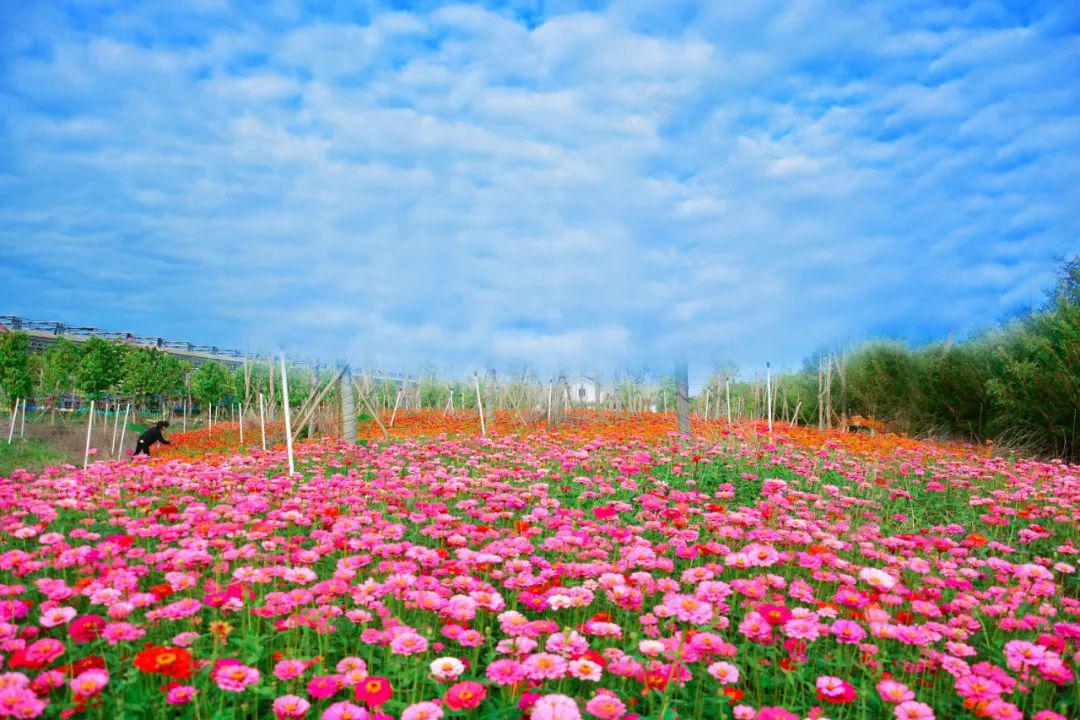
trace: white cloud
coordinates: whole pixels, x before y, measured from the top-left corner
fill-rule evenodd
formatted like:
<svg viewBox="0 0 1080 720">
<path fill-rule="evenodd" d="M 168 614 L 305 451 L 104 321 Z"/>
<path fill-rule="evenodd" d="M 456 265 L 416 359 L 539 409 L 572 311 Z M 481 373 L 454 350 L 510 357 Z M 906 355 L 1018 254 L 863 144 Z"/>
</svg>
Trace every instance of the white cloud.
<svg viewBox="0 0 1080 720">
<path fill-rule="evenodd" d="M 5 134 L 0 139 L 0 299 L 12 311 L 240 346 L 277 347 L 325 358 L 347 353 L 388 368 L 528 363 L 545 370 L 664 364 L 686 351 L 694 362 L 791 363 L 816 348 L 881 332 L 919 340 L 993 320 L 1046 279 L 1053 256 L 1074 248 L 1079 228 L 1080 106 L 1073 88 L 1076 34 L 1049 11 L 1020 19 L 999 8 L 914 10 L 877 2 L 856 13 L 830 2 L 637 2 L 612 3 L 603 11 L 518 17 L 510 9 L 457 5 L 410 13 L 367 7 L 311 17 L 300 4 L 283 2 L 254 15 L 210 2 L 194 11 L 168 6 L 85 16 L 21 7 L 19 29 L 0 36 L 6 74 L 0 81 Z"/>
</svg>

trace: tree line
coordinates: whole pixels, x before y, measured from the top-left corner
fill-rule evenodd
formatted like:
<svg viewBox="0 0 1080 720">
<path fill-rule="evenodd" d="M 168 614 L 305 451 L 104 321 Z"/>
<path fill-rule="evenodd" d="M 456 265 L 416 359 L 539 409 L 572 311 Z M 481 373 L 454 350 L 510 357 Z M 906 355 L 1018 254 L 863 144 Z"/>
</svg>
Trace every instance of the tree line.
<svg viewBox="0 0 1080 720">
<path fill-rule="evenodd" d="M 800 370 L 775 376 L 774 416 L 807 424 L 849 423 L 854 416 L 872 417 L 908 434 L 994 443 L 1035 456 L 1080 459 L 1080 256 L 1061 262 L 1056 283 L 1040 307 L 960 342 L 941 341 L 914 348 L 896 341 L 874 340 L 830 357 L 824 353 L 810 357 Z M 750 405 L 760 393 L 760 383 L 733 383 L 731 393 Z M 722 383 L 714 380 L 713 393 L 722 392 Z"/>
<path fill-rule="evenodd" d="M 256 363 L 233 370 L 220 362 L 208 361 L 194 368 L 190 362 L 154 348 L 130 345 L 93 336 L 82 343 L 60 337 L 42 353 L 31 352 L 28 334 L 14 330 L 0 335 L 0 395 L 5 407 L 10 407 L 16 398 L 33 398 L 39 407 L 59 407 L 67 398 L 86 399 L 122 398 L 136 402 L 136 406 L 164 408 L 172 403 L 186 400 L 199 405 L 238 402 L 247 403 L 260 392 L 272 398 L 276 392 L 280 403 L 280 381 L 275 377 L 275 387 L 271 390 L 271 369 L 269 363 Z M 309 393 L 310 372 L 290 367 L 290 401 L 294 406 L 302 403 Z"/>
</svg>

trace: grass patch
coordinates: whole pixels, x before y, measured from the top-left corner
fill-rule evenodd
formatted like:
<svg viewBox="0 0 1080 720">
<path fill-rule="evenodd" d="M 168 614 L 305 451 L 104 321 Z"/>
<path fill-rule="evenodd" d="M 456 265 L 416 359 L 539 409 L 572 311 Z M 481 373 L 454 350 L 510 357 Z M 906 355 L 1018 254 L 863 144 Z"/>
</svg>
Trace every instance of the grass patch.
<svg viewBox="0 0 1080 720">
<path fill-rule="evenodd" d="M 8 476 L 15 470 L 20 468 L 33 471 L 66 462 L 66 458 L 62 454 L 55 450 L 44 440 L 33 438 L 14 439 L 10 445 L 4 441 L 0 441 L 0 476 Z"/>
</svg>

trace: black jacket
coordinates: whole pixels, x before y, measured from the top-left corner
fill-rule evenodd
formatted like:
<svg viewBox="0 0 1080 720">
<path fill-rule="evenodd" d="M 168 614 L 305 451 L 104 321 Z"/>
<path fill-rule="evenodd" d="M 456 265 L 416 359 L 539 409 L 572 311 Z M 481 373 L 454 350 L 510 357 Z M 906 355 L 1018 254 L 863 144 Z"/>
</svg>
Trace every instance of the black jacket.
<svg viewBox="0 0 1080 720">
<path fill-rule="evenodd" d="M 159 442 L 165 445 L 171 445 L 170 441 L 166 440 L 162 435 L 163 428 L 157 425 L 155 425 L 142 433 L 139 437 L 138 443 L 143 446 L 149 448 L 154 444 Z"/>
</svg>

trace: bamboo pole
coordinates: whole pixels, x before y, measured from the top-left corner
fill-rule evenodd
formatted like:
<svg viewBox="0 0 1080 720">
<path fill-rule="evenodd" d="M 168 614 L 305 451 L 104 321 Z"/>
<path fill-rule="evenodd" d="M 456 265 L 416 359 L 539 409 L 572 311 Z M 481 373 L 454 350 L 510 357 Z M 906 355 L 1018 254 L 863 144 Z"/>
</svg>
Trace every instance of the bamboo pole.
<svg viewBox="0 0 1080 720">
<path fill-rule="evenodd" d="M 483 436 L 486 436 L 486 427 L 483 408 L 478 376 L 474 376 L 475 387 L 478 406 L 481 429 Z"/>
<path fill-rule="evenodd" d="M 259 392 L 259 405 L 260 419 L 261 441 L 262 449 L 266 451 L 266 438 L 265 415 L 264 398 L 262 392 Z"/>
<path fill-rule="evenodd" d="M 389 427 L 393 429 L 396 418 L 396 415 L 403 392 L 402 390 L 399 390 L 395 397 L 395 402 L 391 419 L 390 420 Z"/>
<path fill-rule="evenodd" d="M 285 421 L 285 430 L 287 447 L 289 470 L 290 477 L 295 473 L 290 409 L 289 404 L 289 397 L 285 357 L 283 351 L 281 354 L 281 374 L 283 406 Z"/>
<path fill-rule="evenodd" d="M 119 449 L 121 455 L 123 452 L 124 442 L 131 406 L 131 402 L 128 402 L 125 409 L 124 422 L 121 428 L 121 434 L 119 444 Z"/>
<path fill-rule="evenodd" d="M 13 408 L 9 428 L 9 432 L 7 441 L 9 445 L 11 444 L 18 413 L 19 403 L 19 398 L 16 397 Z"/>
<path fill-rule="evenodd" d="M 115 412 L 114 423 L 111 441 L 111 448 L 110 452 L 114 457 L 116 454 L 117 434 L 119 422 L 119 403 L 116 404 Z"/>
<path fill-rule="evenodd" d="M 91 436 L 93 425 L 93 419 L 95 407 L 95 403 L 93 399 L 91 402 L 88 417 L 88 425 L 85 448 L 84 455 L 84 468 L 88 466 L 89 453 L 91 441 Z"/>
<path fill-rule="evenodd" d="M 727 409 L 727 421 L 729 425 L 732 423 L 732 411 L 731 407 L 730 384 L 730 379 L 725 377 L 726 411 Z"/>
<path fill-rule="evenodd" d="M 771 437 L 773 430 L 773 415 L 772 396 L 771 373 L 771 363 L 767 362 L 766 365 L 766 399 L 768 422 L 768 430 Z"/>
</svg>

